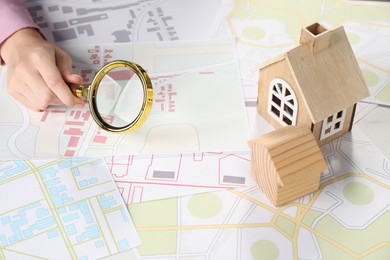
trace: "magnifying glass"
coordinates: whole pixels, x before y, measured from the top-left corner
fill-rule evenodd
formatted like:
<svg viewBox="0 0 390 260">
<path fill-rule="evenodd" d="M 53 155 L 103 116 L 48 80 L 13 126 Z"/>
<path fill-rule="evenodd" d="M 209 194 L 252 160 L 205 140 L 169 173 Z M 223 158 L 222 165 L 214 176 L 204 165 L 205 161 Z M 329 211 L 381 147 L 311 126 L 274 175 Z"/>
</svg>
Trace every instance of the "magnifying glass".
<svg viewBox="0 0 390 260">
<path fill-rule="evenodd" d="M 99 127 L 107 131 L 115 133 L 128 133 L 134 131 L 143 124 L 150 113 L 153 101 L 153 88 L 149 77 L 146 72 L 140 65 L 124 60 L 115 60 L 104 65 L 96 74 L 89 86 L 79 85 L 75 92 L 76 96 L 87 100 L 92 117 Z"/>
</svg>

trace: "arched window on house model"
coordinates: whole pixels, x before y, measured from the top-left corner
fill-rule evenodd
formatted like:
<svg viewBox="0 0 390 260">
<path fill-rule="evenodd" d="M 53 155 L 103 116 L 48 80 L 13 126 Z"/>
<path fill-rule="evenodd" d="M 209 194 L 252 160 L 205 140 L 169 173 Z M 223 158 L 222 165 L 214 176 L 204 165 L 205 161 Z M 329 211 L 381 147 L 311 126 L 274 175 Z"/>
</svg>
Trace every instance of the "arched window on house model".
<svg viewBox="0 0 390 260">
<path fill-rule="evenodd" d="M 281 124 L 285 126 L 288 125 L 296 125 L 297 116 L 298 110 L 298 105 L 296 96 L 293 90 L 287 82 L 279 78 L 275 78 L 271 81 L 270 85 L 268 101 L 268 113 Z"/>
</svg>

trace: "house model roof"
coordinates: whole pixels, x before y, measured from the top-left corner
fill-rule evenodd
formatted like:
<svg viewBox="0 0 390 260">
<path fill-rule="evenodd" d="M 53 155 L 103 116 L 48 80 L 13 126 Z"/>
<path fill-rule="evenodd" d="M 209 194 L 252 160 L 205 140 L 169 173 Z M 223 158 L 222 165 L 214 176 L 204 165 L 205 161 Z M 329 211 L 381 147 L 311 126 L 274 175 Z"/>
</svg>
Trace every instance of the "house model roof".
<svg viewBox="0 0 390 260">
<path fill-rule="evenodd" d="M 286 59 L 292 72 L 308 110 L 313 124 L 321 121 L 369 96 L 369 92 L 366 85 L 358 64 L 343 27 L 339 27 L 333 30 L 329 30 L 317 23 L 302 29 L 300 42 L 301 44 L 276 60 Z"/>
</svg>

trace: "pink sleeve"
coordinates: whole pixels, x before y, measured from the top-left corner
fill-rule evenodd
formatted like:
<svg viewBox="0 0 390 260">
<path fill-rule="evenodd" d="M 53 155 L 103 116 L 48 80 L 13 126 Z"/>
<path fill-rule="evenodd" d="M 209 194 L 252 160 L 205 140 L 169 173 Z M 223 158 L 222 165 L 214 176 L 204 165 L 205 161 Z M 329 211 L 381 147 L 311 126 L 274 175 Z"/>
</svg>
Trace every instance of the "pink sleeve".
<svg viewBox="0 0 390 260">
<path fill-rule="evenodd" d="M 0 45 L 9 37 L 14 33 L 19 30 L 23 28 L 29 27 L 38 28 L 38 27 L 33 21 L 29 13 L 26 8 L 23 0 L 0 0 Z M 0 58 L 1 65 L 3 63 L 1 56 Z"/>
</svg>

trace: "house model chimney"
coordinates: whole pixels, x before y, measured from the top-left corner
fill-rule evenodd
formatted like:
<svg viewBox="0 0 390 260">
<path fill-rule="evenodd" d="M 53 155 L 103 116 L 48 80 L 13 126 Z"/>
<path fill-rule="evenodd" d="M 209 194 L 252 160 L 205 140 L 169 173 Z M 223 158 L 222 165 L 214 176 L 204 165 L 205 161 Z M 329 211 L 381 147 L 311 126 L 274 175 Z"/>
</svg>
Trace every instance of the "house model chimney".
<svg viewBox="0 0 390 260">
<path fill-rule="evenodd" d="M 301 32 L 300 43 L 302 44 L 306 44 L 309 48 L 311 54 L 314 54 L 321 51 L 325 49 L 329 46 L 329 43 L 330 35 L 325 27 L 318 23 L 315 23 L 311 25 L 302 29 Z"/>
</svg>

